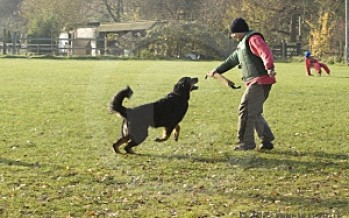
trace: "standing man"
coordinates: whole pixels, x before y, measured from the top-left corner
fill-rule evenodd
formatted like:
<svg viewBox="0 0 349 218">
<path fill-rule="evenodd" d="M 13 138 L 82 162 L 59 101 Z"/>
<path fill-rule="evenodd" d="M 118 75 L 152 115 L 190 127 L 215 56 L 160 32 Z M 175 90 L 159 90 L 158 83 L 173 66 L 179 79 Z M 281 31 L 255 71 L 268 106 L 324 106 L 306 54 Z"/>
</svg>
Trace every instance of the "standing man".
<svg viewBox="0 0 349 218">
<path fill-rule="evenodd" d="M 215 78 L 215 74 L 222 74 L 227 71 L 238 65 L 241 67 L 243 79 L 246 85 L 246 89 L 242 97 L 239 107 L 239 115 L 237 136 L 239 141 L 234 150 L 252 150 L 256 148 L 255 137 L 254 139 L 255 130 L 262 143 L 258 148 L 270 150 L 274 148 L 272 141 L 274 140 L 274 136 L 268 124 L 262 115 L 263 111 L 263 105 L 269 95 L 273 83 L 276 83 L 274 67 L 274 62 L 271 50 L 260 33 L 250 30 L 248 25 L 245 20 L 241 18 L 238 18 L 232 21 L 230 28 L 232 37 L 240 42 L 239 43 L 235 51 L 219 66 L 206 74 L 207 77 Z"/>
</svg>

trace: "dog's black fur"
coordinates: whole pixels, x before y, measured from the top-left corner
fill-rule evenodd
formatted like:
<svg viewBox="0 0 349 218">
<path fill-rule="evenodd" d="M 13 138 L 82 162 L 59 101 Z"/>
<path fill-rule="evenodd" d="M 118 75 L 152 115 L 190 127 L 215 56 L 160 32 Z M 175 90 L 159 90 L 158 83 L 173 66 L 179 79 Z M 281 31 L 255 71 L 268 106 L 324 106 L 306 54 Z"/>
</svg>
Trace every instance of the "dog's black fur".
<svg viewBox="0 0 349 218">
<path fill-rule="evenodd" d="M 199 88 L 194 85 L 198 82 L 198 78 L 182 77 L 174 87 L 172 92 L 168 94 L 163 98 L 155 102 L 146 104 L 132 108 L 127 108 L 122 105 L 124 99 L 131 97 L 133 93 L 132 89 L 128 87 L 122 90 L 115 95 L 109 107 L 110 111 L 119 113 L 124 119 L 122 125 L 122 137 L 117 140 L 113 145 L 114 151 L 117 153 L 121 153 L 119 148 L 122 144 L 127 143 L 125 150 L 128 154 L 134 154 L 132 148 L 143 142 L 148 137 L 148 128 L 152 127 L 156 128 L 160 127 L 164 127 L 164 133 L 162 137 L 155 140 L 155 141 L 160 142 L 166 141 L 174 130 L 174 138 L 176 142 L 178 140 L 180 128 L 179 124 L 186 114 L 188 107 L 188 102 L 190 98 L 190 92 Z"/>
</svg>

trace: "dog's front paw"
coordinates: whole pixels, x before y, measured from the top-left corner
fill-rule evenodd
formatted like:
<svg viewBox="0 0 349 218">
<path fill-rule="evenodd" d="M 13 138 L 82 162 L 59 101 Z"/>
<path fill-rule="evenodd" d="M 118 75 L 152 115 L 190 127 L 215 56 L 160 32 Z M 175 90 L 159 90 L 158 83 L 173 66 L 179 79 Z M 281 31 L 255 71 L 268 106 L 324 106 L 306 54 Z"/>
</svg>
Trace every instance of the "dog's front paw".
<svg viewBox="0 0 349 218">
<path fill-rule="evenodd" d="M 126 154 L 135 155 L 136 155 L 136 154 L 131 147 L 127 147 L 127 145 L 125 148 Z"/>
<path fill-rule="evenodd" d="M 158 142 L 162 142 L 166 140 L 166 139 L 161 138 L 157 138 L 153 141 Z"/>
<path fill-rule="evenodd" d="M 175 132 L 174 137 L 174 141 L 176 141 L 177 142 L 179 138 L 179 133 L 177 132 Z"/>
<path fill-rule="evenodd" d="M 113 147 L 113 148 L 116 154 L 122 154 L 120 151 L 118 147 L 114 146 Z"/>
</svg>

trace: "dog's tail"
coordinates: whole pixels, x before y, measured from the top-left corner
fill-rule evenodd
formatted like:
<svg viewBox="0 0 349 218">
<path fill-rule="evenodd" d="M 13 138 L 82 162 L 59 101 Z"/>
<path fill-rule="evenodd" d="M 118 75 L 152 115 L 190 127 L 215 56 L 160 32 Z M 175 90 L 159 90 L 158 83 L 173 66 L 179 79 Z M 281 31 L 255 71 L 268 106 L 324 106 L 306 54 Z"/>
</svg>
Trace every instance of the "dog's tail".
<svg viewBox="0 0 349 218">
<path fill-rule="evenodd" d="M 126 98 L 130 98 L 131 97 L 133 93 L 132 89 L 128 86 L 127 87 L 116 94 L 113 98 L 108 108 L 110 113 L 116 112 L 119 113 L 122 117 L 127 118 L 126 109 L 127 108 L 122 105 L 124 99 Z"/>
</svg>

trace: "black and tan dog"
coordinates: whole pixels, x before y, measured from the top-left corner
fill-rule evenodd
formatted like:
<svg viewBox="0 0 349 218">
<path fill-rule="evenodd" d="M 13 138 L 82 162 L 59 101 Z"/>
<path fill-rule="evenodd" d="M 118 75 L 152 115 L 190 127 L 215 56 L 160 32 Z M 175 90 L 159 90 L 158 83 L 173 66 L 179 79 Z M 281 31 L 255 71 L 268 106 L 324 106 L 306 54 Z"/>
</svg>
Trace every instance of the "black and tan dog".
<svg viewBox="0 0 349 218">
<path fill-rule="evenodd" d="M 182 77 L 174 87 L 172 92 L 168 94 L 163 98 L 155 102 L 146 104 L 132 108 L 127 108 L 122 105 L 124 99 L 132 96 L 133 92 L 130 87 L 128 87 L 122 90 L 115 95 L 111 103 L 109 108 L 111 112 L 116 112 L 124 118 L 122 125 L 121 137 L 113 144 L 114 151 L 117 153 L 121 153 L 119 149 L 121 145 L 126 143 L 125 151 L 129 154 L 134 154 L 132 148 L 140 144 L 147 138 L 149 127 L 155 127 L 153 128 L 164 127 L 164 132 L 162 137 L 155 140 L 155 141 L 160 142 L 166 141 L 170 136 L 173 131 L 174 133 L 174 138 L 176 142 L 178 140 L 180 128 L 179 124 L 186 114 L 188 107 L 188 102 L 190 98 L 190 92 L 199 88 L 194 85 L 198 82 L 198 78 Z"/>
</svg>

